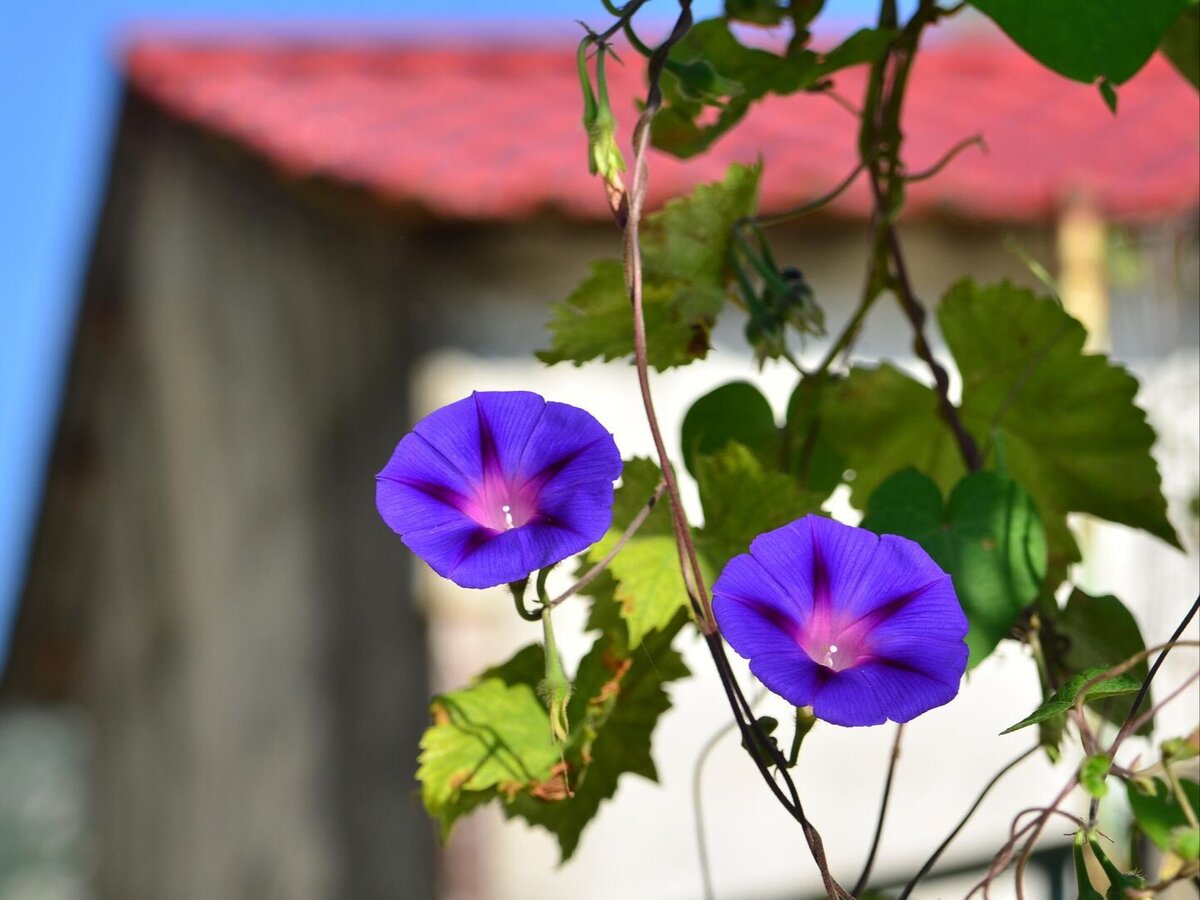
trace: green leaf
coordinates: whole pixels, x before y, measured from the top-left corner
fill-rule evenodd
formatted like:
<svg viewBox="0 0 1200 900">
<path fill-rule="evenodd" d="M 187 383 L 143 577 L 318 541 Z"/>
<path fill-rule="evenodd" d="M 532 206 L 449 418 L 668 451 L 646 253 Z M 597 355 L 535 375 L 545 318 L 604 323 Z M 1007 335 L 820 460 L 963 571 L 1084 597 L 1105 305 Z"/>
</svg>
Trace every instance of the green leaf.
<svg viewBox="0 0 1200 900">
<path fill-rule="evenodd" d="M 1150 453 L 1155 434 L 1134 402 L 1138 382 L 1124 369 L 1101 356 L 1082 352 L 1086 331 L 1058 303 L 1006 282 L 982 287 L 967 279 L 952 286 L 938 309 L 938 320 L 963 377 L 961 419 L 986 452 L 1003 442 L 1007 470 L 1032 496 L 1046 530 L 1052 569 L 1079 559 L 1079 551 L 1065 521 L 1067 512 L 1083 512 L 1145 530 L 1178 547 L 1178 540 L 1168 520 L 1157 466 Z M 876 369 L 858 368 L 828 392 L 822 410 L 828 437 L 857 475 L 852 483 L 852 500 L 861 509 L 883 479 L 909 465 L 930 476 L 944 492 L 965 471 L 951 434 L 939 417 L 936 393 L 886 365 Z"/>
<path fill-rule="evenodd" d="M 687 593 L 680 570 L 674 537 L 670 535 L 639 536 L 629 540 L 608 568 L 616 583 L 615 596 L 629 631 L 629 640 L 636 645 L 651 631 L 665 628 L 687 604 Z M 619 532 L 611 531 L 588 552 L 588 560 L 595 563 L 609 551 L 619 536 Z M 710 573 L 705 572 L 706 581 Z"/>
<path fill-rule="evenodd" d="M 590 274 L 566 300 L 554 305 L 552 318 L 548 326 L 553 336 L 551 349 L 536 352 L 537 359 L 549 364 L 569 361 L 577 365 L 598 357 L 607 361 L 631 355 L 633 346 L 633 327 L 629 301 L 625 286 L 622 265 L 616 261 L 601 261 L 592 264 Z M 704 332 L 682 319 L 674 308 L 672 290 L 647 283 L 644 287 L 644 317 L 646 325 L 648 363 L 659 371 L 691 362 L 696 356 L 707 351 L 707 339 Z"/>
<path fill-rule="evenodd" d="M 953 437 L 939 416 L 937 396 L 933 390 L 915 381 L 887 363 L 876 368 L 854 367 L 846 378 L 829 389 L 821 408 L 824 432 L 832 445 L 845 459 L 854 476 L 850 484 L 853 503 L 862 510 L 878 486 L 899 470 L 912 466 L 932 478 L 942 490 L 949 490 L 966 472 Z"/>
<path fill-rule="evenodd" d="M 1196 87 L 1200 89 L 1200 4 L 1194 3 L 1184 10 L 1166 32 L 1160 45 L 1160 50 L 1183 76 Z"/>
<path fill-rule="evenodd" d="M 725 16 L 729 19 L 765 26 L 773 26 L 781 24 L 787 11 L 785 7 L 781 6 L 774 0 L 725 0 Z"/>
<path fill-rule="evenodd" d="M 755 212 L 760 166 L 731 165 L 723 182 L 698 186 L 690 197 L 676 199 L 646 218 L 643 228 L 644 279 L 643 300 L 649 364 L 660 371 L 689 363 L 708 354 L 710 332 L 723 305 L 731 275 L 729 264 L 731 235 L 734 222 Z M 549 326 L 553 345 L 535 355 L 549 365 L 568 361 L 578 365 L 597 357 L 608 361 L 633 354 L 632 316 L 621 263 L 614 260 L 593 263 L 590 274 L 565 301 L 555 304 Z"/>
<path fill-rule="evenodd" d="M 1144 650 L 1145 646 L 1138 624 L 1130 611 L 1115 596 L 1092 596 L 1075 588 L 1056 621 L 1056 626 L 1070 640 L 1064 659 L 1065 664 L 1073 671 L 1099 667 L 1103 669 L 1114 667 Z M 1119 725 L 1123 723 L 1132 703 L 1132 697 L 1119 697 L 1097 704 L 1096 710 L 1111 722 Z M 1141 682 L 1148 676 L 1148 662 L 1143 660 L 1128 670 L 1128 674 Z M 1149 734 L 1153 723 L 1148 722 L 1138 733 Z M 1146 708 L 1153 706 L 1147 696 Z"/>
<path fill-rule="evenodd" d="M 1105 755 L 1093 755 L 1085 759 L 1080 766 L 1079 777 L 1081 786 L 1093 797 L 1099 799 L 1104 797 L 1108 791 L 1107 778 L 1113 761 Z"/>
<path fill-rule="evenodd" d="M 1191 826 L 1174 829 L 1172 836 L 1171 850 L 1183 859 L 1194 861 L 1200 858 L 1200 827 Z"/>
<path fill-rule="evenodd" d="M 900 472 L 878 488 L 872 496 L 862 526 L 878 533 L 898 534 L 918 542 L 953 579 L 955 589 L 971 627 L 967 637 L 972 667 L 987 657 L 1007 634 L 1022 610 L 1034 600 L 1046 571 L 1046 546 L 1042 525 L 1028 495 L 1013 481 L 994 472 L 979 471 L 964 477 L 952 491 L 945 508 L 936 483 L 914 469 Z"/>
<path fill-rule="evenodd" d="M 614 495 L 612 528 L 620 532 L 624 531 L 652 497 L 661 479 L 661 470 L 652 460 L 642 457 L 634 457 L 624 462 L 620 484 Z M 638 530 L 640 536 L 665 534 L 673 535 L 668 503 L 664 500 L 656 505 Z"/>
<path fill-rule="evenodd" d="M 1026 727 L 1066 715 L 1075 703 L 1080 691 L 1086 682 L 1104 673 L 1106 669 L 1098 667 L 1076 674 L 1053 695 L 1028 717 L 1004 730 L 1001 734 L 1007 734 Z M 1140 686 L 1140 681 L 1127 674 L 1122 674 L 1104 680 L 1092 685 L 1087 691 L 1085 702 L 1092 702 L 1097 699 L 1136 692 Z"/>
<path fill-rule="evenodd" d="M 551 831 L 557 837 L 563 862 L 575 853 L 583 830 L 596 815 L 602 803 L 614 795 L 621 775 L 629 772 L 657 782 L 658 773 L 651 754 L 652 733 L 660 717 L 671 705 L 663 686 L 668 682 L 686 677 L 690 673 L 670 643 L 687 619 L 682 613 L 664 629 L 649 636 L 640 644 L 629 645 L 621 628 L 603 632 L 580 663 L 568 717 L 576 730 L 566 754 L 573 773 L 572 796 L 550 801 L 529 793 L 517 795 L 505 808 L 506 815 L 516 815 Z M 602 587 L 597 603 L 614 604 Z"/>
<path fill-rule="evenodd" d="M 1144 834 L 1162 851 L 1171 850 L 1174 839 L 1173 834 L 1177 828 L 1186 827 L 1189 823 L 1187 814 L 1180 804 L 1180 800 L 1165 780 L 1160 778 L 1149 779 L 1146 792 L 1132 780 L 1126 782 L 1126 790 L 1133 815 Z M 1200 783 L 1187 779 L 1179 779 L 1183 793 L 1193 812 L 1200 813 Z"/>
<path fill-rule="evenodd" d="M 732 556 L 747 552 L 749 543 L 760 534 L 786 524 L 809 513 L 818 512 L 825 496 L 805 493 L 790 475 L 766 469 L 754 453 L 739 443 L 731 442 L 718 452 L 697 458 L 697 480 L 706 523 L 698 539 L 705 558 L 719 571 Z"/>
<path fill-rule="evenodd" d="M 681 295 L 678 301 L 687 315 L 715 315 L 720 310 L 730 273 L 729 258 L 732 230 L 738 220 L 753 214 L 756 208 L 761 164 L 747 166 L 735 164 L 729 167 L 723 181 L 698 185 L 690 196 L 669 200 L 662 209 L 649 216 L 643 228 L 641 244 L 646 277 L 651 283 L 673 283 Z"/>
<path fill-rule="evenodd" d="M 613 595 L 628 631 L 629 645 L 636 647 L 650 632 L 667 628 L 678 612 L 687 607 L 687 594 L 681 573 L 667 502 L 658 503 L 640 529 L 625 545 L 610 564 L 607 571 L 614 584 Z M 659 479 L 659 469 L 647 460 L 632 460 L 626 464 L 615 500 L 613 526 L 602 540 L 589 549 L 585 557 L 589 563 L 596 563 L 610 551 L 628 524 L 650 497 Z M 711 573 L 701 559 L 706 580 L 710 580 Z"/>
<path fill-rule="evenodd" d="M 1050 68 L 1074 80 L 1090 84 L 1104 77 L 1118 86 L 1132 77 L 1147 61 L 1159 44 L 1168 28 L 1190 0 L 1040 0 L 971 0 L 971 4 L 990 17 L 1024 50 Z"/>
<path fill-rule="evenodd" d="M 801 486 L 810 492 L 827 496 L 842 482 L 847 463 L 846 457 L 832 445 L 820 414 L 824 393 L 835 381 L 831 376 L 804 377 L 793 392 L 788 404 L 786 422 L 783 430 L 784 450 L 788 470 L 796 476 Z"/>
<path fill-rule="evenodd" d="M 698 399 L 687 412 L 682 427 L 681 443 L 685 466 L 692 475 L 696 475 L 696 461 L 698 457 L 718 451 L 731 441 L 735 441 L 750 449 L 761 460 L 770 464 L 779 458 L 780 435 L 770 404 L 758 389 L 748 382 L 738 381 L 721 386 Z"/>
<path fill-rule="evenodd" d="M 1150 452 L 1156 436 L 1134 401 L 1139 384 L 1125 369 L 1100 355 L 1084 353 L 1085 328 L 1051 298 L 1041 298 L 1008 282 L 982 287 L 967 278 L 951 288 L 938 309 L 938 321 L 963 378 L 962 419 L 983 447 L 994 443 L 996 430 L 1001 431 L 1009 473 L 1031 494 L 1047 527 L 1053 559 L 1078 559 L 1078 551 L 1064 522 L 1067 511 L 1084 512 L 1151 533 L 1175 547 L 1181 546 L 1167 517 L 1158 468 Z"/>
<path fill-rule="evenodd" d="M 435 697 L 430 705 L 434 724 L 423 734 L 417 776 L 422 786 L 422 796 L 426 809 L 438 822 L 442 839 L 448 836 L 455 819 L 496 796 L 511 797 L 551 779 L 553 766 L 559 761 L 559 752 L 551 737 L 547 712 L 537 697 L 533 687 L 527 684 L 507 684 L 498 677 L 485 678 L 470 687 Z"/>
<path fill-rule="evenodd" d="M 671 77 L 664 78 L 664 94 L 667 104 L 652 122 L 651 138 L 655 146 L 679 157 L 687 158 L 702 152 L 744 117 L 753 103 L 770 93 L 782 95 L 817 88 L 832 74 L 846 67 L 874 61 L 887 49 L 894 35 L 888 30 L 861 29 L 828 53 L 822 54 L 802 46 L 792 47 L 785 56 L 743 45 L 733 35 L 726 20 L 716 18 L 697 23 L 671 51 L 670 59 L 677 65 L 705 61 L 726 81 L 738 84 L 741 89 L 724 104 L 715 120 L 702 124 L 699 119 L 704 107 Z"/>
</svg>

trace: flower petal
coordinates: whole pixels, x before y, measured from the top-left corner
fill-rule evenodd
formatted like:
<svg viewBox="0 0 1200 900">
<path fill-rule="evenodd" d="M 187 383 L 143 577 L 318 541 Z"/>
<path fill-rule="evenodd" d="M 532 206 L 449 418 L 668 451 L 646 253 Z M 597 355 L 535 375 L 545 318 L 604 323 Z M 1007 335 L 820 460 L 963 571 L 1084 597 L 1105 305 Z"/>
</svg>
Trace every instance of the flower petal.
<svg viewBox="0 0 1200 900">
<path fill-rule="evenodd" d="M 918 543 L 902 537 L 888 534 L 878 538 L 862 529 L 852 529 L 871 536 L 875 543 L 870 556 L 857 566 L 853 555 L 843 543 L 833 553 L 827 552 L 831 566 L 843 570 L 841 583 L 837 588 L 840 608 L 849 621 L 914 595 L 928 585 L 945 579 L 946 575 Z M 952 605 L 963 627 L 961 638 L 966 635 L 966 620 L 951 588 Z M 823 548 L 834 543 L 823 536 Z"/>
<path fill-rule="evenodd" d="M 412 531 L 437 527 L 459 521 L 465 517 L 461 508 L 473 489 L 457 468 L 420 435 L 410 433 L 401 440 L 388 463 L 377 477 L 376 496 L 377 509 L 384 520 L 395 532 L 402 535 Z"/>
<path fill-rule="evenodd" d="M 566 404 L 551 401 L 546 403 L 544 411 L 524 449 L 517 470 L 521 479 L 535 482 L 538 489 L 562 488 L 591 481 L 616 481 L 622 470 L 622 462 L 613 437 L 595 418 L 585 411 Z"/>
<path fill-rule="evenodd" d="M 829 670 L 813 662 L 803 650 L 793 645 L 793 650 L 786 652 L 770 652 L 755 656 L 750 663 L 751 672 L 769 689 L 795 706 L 807 706 L 813 704 L 831 677 Z"/>
<path fill-rule="evenodd" d="M 465 559 L 470 558 L 478 548 L 487 543 L 492 533 L 466 517 L 458 521 L 437 527 L 411 531 L 402 536 L 403 543 L 426 562 L 435 572 L 464 586 L 454 575 Z M 485 586 L 504 583 L 502 579 Z"/>
<path fill-rule="evenodd" d="M 808 522 L 809 516 L 756 537 L 750 544 L 749 554 L 761 567 L 766 576 L 774 582 L 780 592 L 789 598 L 798 620 L 802 625 L 807 623 L 813 610 L 812 577 L 813 561 L 811 532 Z"/>
<path fill-rule="evenodd" d="M 473 396 L 480 419 L 481 452 L 485 468 L 493 464 L 507 478 L 516 479 L 521 459 L 548 405 L 540 395 L 525 391 L 504 392 L 474 392 Z"/>
<path fill-rule="evenodd" d="M 474 395 L 452 403 L 429 414 L 414 426 L 413 432 L 423 438 L 440 453 L 459 471 L 466 482 L 472 485 L 481 485 L 483 476 L 482 441 L 480 429 L 480 417 Z"/>
<path fill-rule="evenodd" d="M 713 610 L 724 638 L 737 653 L 747 659 L 766 653 L 792 652 L 800 649 L 796 636 L 801 630 L 801 613 L 796 603 L 766 571 L 758 560 L 748 554 L 743 554 L 731 559 L 713 586 Z"/>
<path fill-rule="evenodd" d="M 926 672 L 881 660 L 855 667 L 847 672 L 854 672 L 869 683 L 874 694 L 890 720 L 899 723 L 906 722 L 931 709 L 944 705 L 954 699 L 959 690 L 958 678 L 951 684 Z M 966 667 L 968 650 L 964 642 L 957 652 L 959 671 Z"/>
<path fill-rule="evenodd" d="M 602 538 L 612 523 L 612 507 L 614 500 L 614 490 L 612 481 L 606 479 L 598 482 L 543 490 L 538 498 L 538 518 L 529 526 L 546 525 L 556 527 L 574 534 L 577 540 L 582 540 L 582 545 L 559 558 L 581 551 Z"/>
<path fill-rule="evenodd" d="M 860 667 L 853 667 L 830 675 L 818 692 L 812 704 L 814 714 L 817 718 L 839 725 L 850 727 L 882 724 L 889 718 L 881 695 L 873 681 L 866 676 Z"/>
</svg>

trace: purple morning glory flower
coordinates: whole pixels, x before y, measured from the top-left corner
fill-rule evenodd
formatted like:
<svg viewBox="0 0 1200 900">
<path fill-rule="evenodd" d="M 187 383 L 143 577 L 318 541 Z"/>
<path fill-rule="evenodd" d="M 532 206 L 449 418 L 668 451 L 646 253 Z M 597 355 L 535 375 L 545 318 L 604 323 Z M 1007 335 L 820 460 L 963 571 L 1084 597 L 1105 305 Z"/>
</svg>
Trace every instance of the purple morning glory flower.
<svg viewBox="0 0 1200 900">
<path fill-rule="evenodd" d="M 846 727 L 906 721 L 955 698 L 969 653 L 964 640 L 968 626 L 949 577 L 915 542 L 893 535 L 883 536 L 811 515 L 756 537 L 747 553 L 731 559 L 713 587 L 713 609 L 725 640 L 750 663 L 751 671 L 764 685 L 796 706 L 812 706 L 816 717 Z"/>
<path fill-rule="evenodd" d="M 621 475 L 622 461 L 611 434 L 586 411 L 558 402 L 548 402 L 534 392 L 479 392 L 431 413 L 400 441 L 388 463 L 377 477 L 377 508 L 384 521 L 402 537 L 403 542 L 439 574 L 466 588 L 483 588 L 513 582 L 583 550 L 601 538 L 612 522 L 613 482 Z"/>
</svg>

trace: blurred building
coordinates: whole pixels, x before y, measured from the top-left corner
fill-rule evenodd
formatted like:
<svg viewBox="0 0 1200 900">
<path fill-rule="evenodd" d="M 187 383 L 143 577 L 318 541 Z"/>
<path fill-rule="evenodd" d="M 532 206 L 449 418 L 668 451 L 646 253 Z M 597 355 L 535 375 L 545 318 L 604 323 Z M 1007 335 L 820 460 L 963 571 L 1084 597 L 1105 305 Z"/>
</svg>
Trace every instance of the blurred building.
<svg viewBox="0 0 1200 900">
<path fill-rule="evenodd" d="M 81 895 L 109 900 L 296 900 L 457 897 L 698 897 L 684 772 L 668 774 L 662 816 L 595 827 L 598 847 L 639 846 L 665 881 L 621 883 L 598 849 L 555 874 L 549 844 L 487 818 L 463 826 L 441 870 L 412 776 L 430 690 L 453 685 L 530 636 L 476 597 L 418 580 L 412 558 L 375 515 L 373 475 L 418 415 L 477 386 L 529 386 L 561 399 L 584 398 L 630 454 L 646 448 L 636 406 L 607 388 L 628 383 L 622 367 L 540 370 L 527 355 L 543 344 L 547 305 L 571 290 L 590 260 L 620 253 L 600 186 L 587 175 L 571 46 L 141 39 L 125 56 L 125 100 L 104 212 L 98 224 L 54 458 L 10 663 L 0 686 L 0 720 L 50 711 L 62 762 L 85 823 L 71 850 L 85 874 Z M 1157 59 L 1121 92 L 1121 115 L 1110 116 L 1093 89 L 1061 80 L 1005 45 L 944 43 L 921 55 L 906 113 L 907 157 L 916 172 L 977 132 L 989 149 L 968 148 L 935 178 L 912 184 L 903 228 L 917 287 L 931 299 L 960 274 L 1034 282 L 1018 249 L 1058 271 L 1067 303 L 1119 357 L 1146 373 L 1173 357 L 1187 406 L 1198 340 L 1196 265 L 1197 99 L 1191 88 Z M 721 174 L 728 162 L 765 159 L 762 208 L 777 212 L 825 193 L 854 167 L 854 118 L 825 96 L 770 100 L 709 155 L 686 164 L 656 155 L 651 162 L 651 206 Z M 866 190 L 860 183 L 822 213 L 779 232 L 780 255 L 804 270 L 835 328 L 861 289 Z M 753 373 L 730 311 L 709 362 L 663 378 L 663 408 L 677 411 L 716 382 Z M 700 660 L 664 726 L 667 745 L 690 754 L 723 721 L 706 699 L 714 687 Z M 816 881 L 791 858 L 717 866 L 721 897 L 773 897 Z M 880 769 L 888 738 L 879 730 L 855 751 L 837 750 L 828 763 L 845 778 L 841 799 L 813 802 L 827 813 L 875 802 L 878 785 L 853 773 Z M 1037 701 L 1030 687 L 909 739 L 933 755 L 952 734 L 1008 725 Z M 1195 553 L 1195 465 L 1186 418 L 1167 472 L 1175 520 Z M 865 356 L 907 356 L 908 326 L 884 307 L 858 345 Z M 1004 748 L 941 787 L 953 811 L 1012 753 Z M 902 847 L 880 865 L 898 878 L 928 837 L 894 835 Z M 612 73 L 615 93 L 629 99 L 639 90 L 636 64 Z M 711 804 L 740 802 L 739 776 L 721 774 Z M 1194 555 L 1162 587 L 1194 596 Z M 770 370 L 762 377 L 771 397 L 786 397 L 789 375 Z M 926 784 L 916 763 L 911 798 L 937 809 Z M 960 859 L 993 845 L 999 816 Z M 838 79 L 844 96 L 860 93 L 862 71 Z M 1024 783 L 1030 791 L 1057 782 L 1044 771 Z M 998 686 L 982 668 L 971 691 Z M 765 839 L 745 829 L 722 842 Z"/>
</svg>

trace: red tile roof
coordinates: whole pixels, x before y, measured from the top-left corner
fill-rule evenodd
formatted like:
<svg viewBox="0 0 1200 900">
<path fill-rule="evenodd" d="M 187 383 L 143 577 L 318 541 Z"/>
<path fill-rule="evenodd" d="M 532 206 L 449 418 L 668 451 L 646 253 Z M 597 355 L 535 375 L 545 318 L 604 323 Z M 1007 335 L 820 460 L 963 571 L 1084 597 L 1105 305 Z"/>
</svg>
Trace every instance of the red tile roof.
<svg viewBox="0 0 1200 900">
<path fill-rule="evenodd" d="M 572 46 L 392 43 L 140 39 L 127 52 L 126 69 L 132 86 L 176 115 L 241 142 L 295 177 L 323 176 L 363 187 L 390 201 L 416 204 L 441 217 L 511 221 L 550 207 L 578 219 L 608 217 L 601 185 L 588 175 Z M 1048 220 L 1072 192 L 1085 192 L 1108 216 L 1139 220 L 1194 210 L 1200 186 L 1200 104 L 1195 91 L 1159 57 L 1120 91 L 1120 115 L 1110 115 L 1093 88 L 1067 81 L 1042 68 L 1005 42 L 943 42 L 923 50 L 914 72 L 905 116 L 906 156 L 913 172 L 932 164 L 957 141 L 982 132 L 990 152 L 970 148 L 935 178 L 911 185 L 906 214 L 1009 222 Z M 656 153 L 651 165 L 651 205 L 686 190 L 694 182 L 718 178 L 728 163 L 764 157 L 763 209 L 782 210 L 825 193 L 854 167 L 855 117 L 825 96 L 771 98 L 704 156 L 684 163 Z M 609 66 L 623 142 L 627 142 L 641 80 L 635 54 L 627 53 L 625 67 Z M 870 201 L 861 183 L 833 204 L 832 213 L 863 216 Z M 866 72 L 861 68 L 840 74 L 837 89 L 849 98 L 859 97 Z"/>
</svg>

